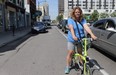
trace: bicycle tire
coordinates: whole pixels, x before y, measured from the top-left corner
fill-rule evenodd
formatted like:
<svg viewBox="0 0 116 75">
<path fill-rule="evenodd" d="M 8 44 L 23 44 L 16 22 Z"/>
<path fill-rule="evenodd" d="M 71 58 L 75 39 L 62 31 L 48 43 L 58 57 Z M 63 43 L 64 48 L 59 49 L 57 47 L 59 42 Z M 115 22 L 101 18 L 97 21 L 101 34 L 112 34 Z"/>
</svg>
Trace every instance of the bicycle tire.
<svg viewBox="0 0 116 75">
<path fill-rule="evenodd" d="M 73 57 L 70 63 L 70 66 L 71 68 L 76 70 L 77 72 L 79 69 L 79 65 L 78 67 L 77 59 L 76 59 Z"/>
<path fill-rule="evenodd" d="M 92 75 L 92 72 L 90 67 L 87 63 L 86 65 L 86 75 Z"/>
<path fill-rule="evenodd" d="M 81 75 L 89 75 L 93 75 L 90 67 L 89 64 L 86 64 L 86 71 L 85 72 L 87 73 L 84 74 L 84 67 L 81 73 Z"/>
</svg>

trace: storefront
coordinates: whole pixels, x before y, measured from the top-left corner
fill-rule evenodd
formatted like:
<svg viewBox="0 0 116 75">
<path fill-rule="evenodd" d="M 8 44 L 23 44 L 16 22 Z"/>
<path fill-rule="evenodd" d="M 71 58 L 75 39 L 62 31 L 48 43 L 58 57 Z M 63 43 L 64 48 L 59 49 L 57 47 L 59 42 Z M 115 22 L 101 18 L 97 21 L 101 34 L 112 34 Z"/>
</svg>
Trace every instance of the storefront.
<svg viewBox="0 0 116 75">
<path fill-rule="evenodd" d="M 6 20 L 6 28 L 7 30 L 11 30 L 13 28 L 10 28 L 14 25 L 16 29 L 20 28 L 25 27 L 25 9 L 21 7 L 16 5 L 16 4 L 9 2 L 5 2 L 6 8 L 6 14 L 7 12 L 6 18 L 7 22 Z"/>
<path fill-rule="evenodd" d="M 0 2 L 0 32 L 3 31 L 3 26 L 4 28 L 3 23 L 3 6 Z"/>
</svg>

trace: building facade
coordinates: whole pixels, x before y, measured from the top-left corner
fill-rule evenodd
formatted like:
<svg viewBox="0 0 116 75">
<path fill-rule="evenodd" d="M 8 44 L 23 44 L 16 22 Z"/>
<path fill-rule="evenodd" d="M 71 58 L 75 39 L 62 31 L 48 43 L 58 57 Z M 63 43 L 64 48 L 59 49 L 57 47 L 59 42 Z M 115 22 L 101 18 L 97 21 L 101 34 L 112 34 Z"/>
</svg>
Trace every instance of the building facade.
<svg viewBox="0 0 116 75">
<path fill-rule="evenodd" d="M 4 24 L 5 18 L 4 16 L 5 16 L 4 12 L 5 13 L 4 7 L 5 9 L 4 5 L 4 1 L 2 0 L 0 0 L 0 32 L 4 31 L 5 26 L 4 28 L 5 22 Z"/>
<path fill-rule="evenodd" d="M 5 30 L 11 30 L 12 28 L 13 25 L 16 29 L 18 28 L 26 26 L 25 25 L 25 13 L 24 0 L 6 0 L 5 3 L 5 24 L 6 22 L 5 26 Z"/>
<path fill-rule="evenodd" d="M 64 0 L 64 17 L 67 18 L 68 18 L 72 9 L 73 8 L 77 6 L 81 7 L 83 11 L 84 14 L 90 14 L 95 10 L 96 10 L 100 13 L 104 12 L 113 13 L 111 12 L 116 12 L 116 0 Z"/>
<path fill-rule="evenodd" d="M 38 21 L 42 21 L 43 17 L 44 16 L 48 16 L 49 14 L 49 6 L 47 2 L 45 1 L 42 2 L 44 3 L 40 6 L 39 4 L 38 9 L 38 10 L 42 12 L 42 15 L 40 16 Z"/>
<path fill-rule="evenodd" d="M 35 14 L 36 10 L 36 0 L 0 0 L 0 32 L 9 31 L 13 29 L 12 27 L 14 26 L 16 30 L 18 29 L 25 28 L 32 25 L 31 24 L 31 23 L 37 20 L 36 19 L 36 18 L 32 16 Z"/>
<path fill-rule="evenodd" d="M 64 0 L 58 0 L 58 14 L 63 14 L 64 12 Z"/>
<path fill-rule="evenodd" d="M 30 10 L 30 6 L 29 2 L 30 4 L 29 0 L 24 0 L 25 10 L 25 25 L 26 27 L 31 26 L 31 14 Z"/>
<path fill-rule="evenodd" d="M 36 11 L 36 0 L 29 0 L 30 7 L 31 19 L 31 25 L 33 25 L 36 20 L 36 17 L 34 16 Z"/>
</svg>

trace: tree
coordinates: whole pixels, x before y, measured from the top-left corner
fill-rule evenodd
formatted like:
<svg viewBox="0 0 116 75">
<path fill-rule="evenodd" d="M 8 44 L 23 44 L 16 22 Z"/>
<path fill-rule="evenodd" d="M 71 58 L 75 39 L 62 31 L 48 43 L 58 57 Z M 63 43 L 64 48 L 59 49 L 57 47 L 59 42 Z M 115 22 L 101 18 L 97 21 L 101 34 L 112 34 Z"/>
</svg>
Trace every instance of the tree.
<svg viewBox="0 0 116 75">
<path fill-rule="evenodd" d="M 108 13 L 101 13 L 100 16 L 100 18 L 105 18 L 109 17 Z"/>
<path fill-rule="evenodd" d="M 111 15 L 111 17 L 116 17 L 116 12 L 113 12 Z"/>
<path fill-rule="evenodd" d="M 83 16 L 87 21 L 87 22 L 91 21 L 90 16 L 90 14 L 84 14 Z"/>
<path fill-rule="evenodd" d="M 97 21 L 99 17 L 99 14 L 97 10 L 94 10 L 94 11 L 90 16 L 91 21 Z"/>
<path fill-rule="evenodd" d="M 57 16 L 57 21 L 59 21 L 59 22 L 63 19 L 63 15 L 62 14 Z"/>
</svg>

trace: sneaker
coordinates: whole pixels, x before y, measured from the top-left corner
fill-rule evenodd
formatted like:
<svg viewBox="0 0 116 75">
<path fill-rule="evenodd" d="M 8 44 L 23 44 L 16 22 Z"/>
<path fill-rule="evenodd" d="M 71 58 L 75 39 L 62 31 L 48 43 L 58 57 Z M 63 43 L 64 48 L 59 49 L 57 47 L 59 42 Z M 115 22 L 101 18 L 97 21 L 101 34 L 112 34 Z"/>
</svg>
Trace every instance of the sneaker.
<svg viewBox="0 0 116 75">
<path fill-rule="evenodd" d="M 69 74 L 70 70 L 69 67 L 66 67 L 65 70 L 65 74 Z"/>
</svg>

